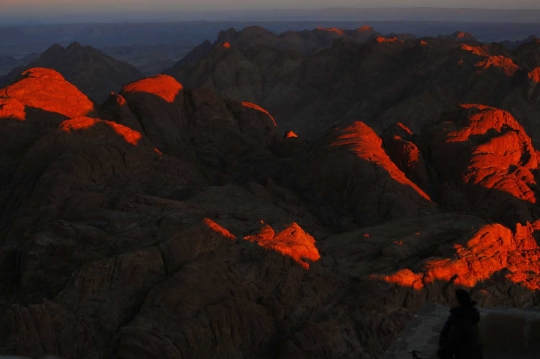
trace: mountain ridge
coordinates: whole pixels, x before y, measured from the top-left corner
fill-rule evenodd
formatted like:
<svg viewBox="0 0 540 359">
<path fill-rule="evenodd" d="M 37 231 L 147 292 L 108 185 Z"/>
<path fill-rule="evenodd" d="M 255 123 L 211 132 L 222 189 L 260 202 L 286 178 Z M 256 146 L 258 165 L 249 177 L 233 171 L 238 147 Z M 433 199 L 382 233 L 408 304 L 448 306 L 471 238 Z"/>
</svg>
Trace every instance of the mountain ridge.
<svg viewBox="0 0 540 359">
<path fill-rule="evenodd" d="M 46 68 L 30 68 L 0 92 L 0 349 L 0 354 L 38 357 L 52 355 L 68 359 L 193 357 L 344 358 L 380 359 L 423 302 L 449 303 L 453 289 L 466 288 L 481 306 L 529 307 L 540 304 L 539 232 L 540 228 L 538 150 L 533 137 L 538 129 L 526 111 L 534 112 L 540 78 L 533 43 L 512 52 L 501 46 L 453 39 L 374 37 L 365 43 L 338 42 L 314 54 L 260 45 L 246 47 L 227 41 L 203 46 L 182 67 L 205 84 L 230 85 L 233 90 L 226 97 L 208 88 L 193 86 L 165 74 L 128 81 L 97 104 L 59 72 Z M 309 139 L 304 132 L 289 131 L 292 123 L 282 113 L 298 113 L 335 92 L 339 95 L 308 110 L 308 125 L 317 124 L 321 134 Z M 281 111 L 274 112 L 253 94 L 281 100 Z M 382 122 L 369 119 L 370 110 L 392 106 Z M 289 78 L 270 90 L 267 82 L 257 87 L 257 70 L 268 80 Z M 320 121 L 312 114 L 333 112 L 331 121 Z M 379 100 L 372 108 L 360 102 L 362 98 Z M 365 116 L 346 116 L 354 107 Z M 61 47 L 53 47 L 51 55 L 67 51 Z M 304 104 L 292 95 L 302 90 Z M 406 100 L 421 95 L 424 102 Z M 493 101 L 515 110 L 492 106 Z M 444 98 L 448 106 L 436 106 Z M 400 113 L 409 107 L 408 118 Z M 517 112 L 520 103 L 529 106 Z"/>
</svg>

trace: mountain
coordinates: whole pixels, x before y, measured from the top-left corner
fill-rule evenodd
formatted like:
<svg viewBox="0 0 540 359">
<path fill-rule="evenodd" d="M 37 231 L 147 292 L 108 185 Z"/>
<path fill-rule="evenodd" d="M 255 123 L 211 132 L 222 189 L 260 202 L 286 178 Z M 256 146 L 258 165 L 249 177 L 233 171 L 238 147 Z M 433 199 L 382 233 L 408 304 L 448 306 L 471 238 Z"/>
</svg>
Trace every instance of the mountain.
<svg viewBox="0 0 540 359">
<path fill-rule="evenodd" d="M 374 29 L 368 26 L 363 26 L 355 30 L 345 30 L 334 28 L 325 28 L 319 27 L 314 30 L 294 31 L 287 31 L 278 35 L 259 26 L 248 26 L 239 31 L 237 31 L 233 28 L 220 32 L 216 41 L 212 44 L 210 41 L 206 40 L 188 53 L 174 65 L 164 70 L 163 73 L 173 75 L 184 72 L 184 66 L 192 66 L 203 60 L 212 54 L 212 48 L 228 48 L 233 47 L 247 50 L 253 47 L 258 48 L 265 48 L 269 47 L 279 49 L 286 51 L 290 50 L 304 54 L 311 54 L 332 47 L 335 41 L 339 40 L 344 41 L 350 41 L 360 43 L 365 42 L 380 36 Z"/>
<path fill-rule="evenodd" d="M 227 42 L 236 47 L 243 48 L 248 48 L 260 45 L 295 50 L 304 53 L 313 53 L 332 46 L 337 39 L 341 39 L 358 42 L 363 42 L 380 35 L 374 31 L 374 29 L 368 26 L 364 26 L 354 30 L 347 30 L 335 28 L 327 28 L 319 27 L 312 31 L 306 30 L 300 32 L 292 31 L 287 31 L 278 35 L 263 28 L 258 26 L 248 26 L 238 32 L 233 28 L 219 33 L 216 43 L 222 44 Z"/>
<path fill-rule="evenodd" d="M 218 41 L 211 52 L 197 63 L 180 63 L 165 71 L 188 87 L 203 87 L 211 89 L 223 96 L 256 103 L 268 109 L 274 116 L 282 131 L 292 130 L 301 137 L 312 140 L 319 138 L 333 125 L 347 125 L 360 118 L 379 134 L 393 122 L 401 122 L 417 132 L 425 124 L 460 103 L 476 103 L 497 107 L 511 112 L 530 134 L 535 144 L 540 144 L 540 132 L 535 123 L 540 122 L 536 85 L 530 76 L 540 64 L 534 42 L 525 44 L 512 51 L 498 44 L 481 44 L 469 34 L 457 33 L 447 37 L 413 39 L 379 36 L 363 43 L 341 39 L 330 48 L 311 53 L 282 48 L 280 43 L 271 42 L 250 47 L 249 42 L 243 41 L 236 47 L 234 39 L 226 49 Z"/>
<path fill-rule="evenodd" d="M 506 111 L 479 105 L 462 105 L 425 126 L 418 136 L 403 124 L 391 126 L 381 138 L 363 122 L 335 129 L 312 145 L 295 136 L 277 136 L 274 118 L 264 109 L 252 103 L 221 99 L 207 89 L 186 89 L 170 76 L 161 75 L 129 83 L 98 107 L 54 70 L 38 68 L 25 71 L 17 82 L 0 91 L 2 190 L 0 196 L 2 229 L 0 251 L 7 260 L 1 268 L 2 294 L 2 353 L 35 356 L 51 354 L 67 358 L 85 358 L 112 351 L 117 358 L 155 358 L 170 350 L 189 355 L 232 357 L 266 355 L 285 359 L 306 355 L 379 358 L 425 297 L 444 303 L 449 280 L 452 286 L 470 286 L 480 303 L 525 306 L 533 301 L 540 284 L 540 268 L 529 259 L 540 252 L 534 238 L 538 229 L 535 181 L 537 165 L 536 152 L 524 128 Z M 459 269 L 469 266 L 480 269 L 464 273 Z M 492 219 L 500 219 L 504 224 L 490 224 Z M 507 276 L 494 274 L 510 268 Z M 19 266 L 10 259 L 19 256 Z M 411 176 L 412 170 L 425 176 Z M 315 346 L 309 339 L 320 338 Z"/>
<path fill-rule="evenodd" d="M 517 41 L 505 41 L 501 42 L 501 44 L 510 49 L 514 49 L 520 46 L 521 45 L 531 42 L 533 42 L 539 38 L 535 35 L 530 35 L 525 39 Z"/>
<path fill-rule="evenodd" d="M 73 43 L 65 48 L 57 44 L 52 46 L 44 52 L 37 58 L 29 63 L 25 66 L 17 68 L 10 72 L 4 79 L 4 84 L 8 84 L 14 81 L 21 73 L 27 69 L 35 67 L 41 67 L 54 69 L 79 88 L 95 102 L 101 102 L 106 99 L 109 93 L 119 91 L 123 84 L 144 77 L 141 73 L 130 64 L 115 59 L 90 46 L 82 46 L 78 43 Z"/>
<path fill-rule="evenodd" d="M 528 307 L 537 305 L 540 291 L 539 238 L 540 229 L 538 151 L 529 130 L 538 131 L 538 124 L 521 120 L 533 107 L 514 112 L 481 103 L 459 102 L 470 97 L 493 103 L 492 98 L 506 98 L 509 105 L 535 101 L 540 70 L 529 70 L 534 52 L 448 39 L 405 39 L 378 36 L 363 44 L 338 40 L 333 47 L 311 54 L 259 45 L 242 49 L 228 42 L 214 44 L 206 58 L 183 65 L 202 74 L 216 70 L 205 81 L 216 81 L 219 68 L 223 71 L 220 86 L 257 83 L 255 64 L 261 64 L 269 85 L 287 67 L 291 87 L 281 86 L 281 118 L 258 102 L 220 95 L 208 88 L 189 87 L 166 74 L 127 82 L 98 105 L 55 69 L 29 68 L 0 92 L 0 355 L 89 359 L 98 357 L 131 358 L 381 358 L 424 302 L 449 303 L 454 288 L 467 288 L 480 306 Z M 310 120 L 321 129 L 321 135 L 307 141 L 305 134 L 282 130 L 295 122 L 280 123 L 287 108 L 292 117 L 300 112 L 294 108 L 332 112 L 333 121 Z M 370 121 L 372 109 L 388 107 L 386 123 Z M 366 115 L 352 120 L 343 114 L 354 101 Z M 406 124 L 398 121 L 407 108 L 410 116 Z M 267 83 L 261 88 L 255 94 L 265 94 Z M 199 49 L 203 58 L 208 44 Z M 367 98 L 380 101 L 368 106 Z"/>
</svg>

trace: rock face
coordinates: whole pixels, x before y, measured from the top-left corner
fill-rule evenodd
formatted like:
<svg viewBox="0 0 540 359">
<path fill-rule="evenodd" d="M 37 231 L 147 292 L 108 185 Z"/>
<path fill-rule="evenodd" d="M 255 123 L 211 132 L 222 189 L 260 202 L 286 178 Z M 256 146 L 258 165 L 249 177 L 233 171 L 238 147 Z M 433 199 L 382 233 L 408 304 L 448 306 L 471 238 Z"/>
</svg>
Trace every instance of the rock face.
<svg viewBox="0 0 540 359">
<path fill-rule="evenodd" d="M 362 54 L 358 75 L 393 68 L 388 74 L 379 72 L 380 78 L 366 77 L 363 95 L 375 91 L 384 98 L 377 106 L 399 103 L 388 114 L 419 102 L 398 101 L 382 83 L 425 57 L 444 69 L 463 66 L 463 71 L 484 81 L 471 87 L 525 81 L 526 85 L 505 100 L 517 105 L 535 99 L 535 70 L 518 69 L 510 76 L 501 57 L 484 68 L 474 65 L 502 54 L 489 47 L 443 39 L 408 40 L 404 37 L 375 39 L 362 46 L 337 42 L 333 48 L 309 55 L 267 47 L 273 61 L 258 56 L 262 45 L 243 49 L 235 41 L 253 44 L 272 35 L 254 28 L 250 34 L 225 33 L 224 43 L 214 44 L 210 55 L 191 68 L 222 68 L 222 75 L 205 78 L 211 84 L 246 83 L 240 94 L 258 84 L 252 60 L 258 58 L 270 83 L 282 65 L 290 69 L 288 86 L 254 92 L 253 98 L 224 99 L 209 89 L 189 89 L 168 74 L 128 82 L 98 106 L 55 70 L 34 67 L 24 72 L 14 84 L 0 90 L 0 354 L 39 357 L 51 355 L 67 359 L 120 358 L 380 358 L 420 305 L 426 302 L 448 303 L 455 287 L 468 288 L 481 305 L 531 306 L 540 304 L 539 219 L 536 201 L 537 153 L 525 125 L 507 111 L 485 105 L 462 105 L 442 114 L 416 106 L 418 120 L 385 126 L 381 136 L 365 122 L 336 119 L 348 125 L 333 127 L 314 143 L 285 124 L 257 98 L 268 91 L 290 99 L 289 111 L 294 105 L 295 80 L 317 70 L 323 86 Z M 398 91 L 412 98 L 428 96 L 405 72 L 396 81 L 404 81 Z M 318 29 L 307 35 L 329 40 L 342 37 L 341 30 Z M 323 109 L 339 118 L 342 106 Z M 359 40 L 373 32 L 368 28 L 356 31 Z M 360 102 L 359 107 L 369 117 L 374 109 Z M 359 101 L 354 92 L 338 101 Z M 460 99 L 451 90 L 445 102 Z M 456 73 L 440 73 L 434 83 Z M 341 85 L 355 88 L 355 78 Z M 322 89 L 311 85 L 311 97 Z M 391 64 L 398 55 L 405 64 Z M 334 60 L 334 51 L 347 57 Z M 436 73 L 429 67 L 423 77 Z M 450 50 L 438 47 L 453 42 Z M 428 94 L 442 100 L 443 93 Z M 311 124 L 324 126 L 312 117 Z"/>
<path fill-rule="evenodd" d="M 382 141 L 368 126 L 361 122 L 356 122 L 347 128 L 334 130 L 315 145 L 305 166 L 301 168 L 293 180 L 298 188 L 308 197 L 314 198 L 325 204 L 349 211 L 358 225 L 365 226 L 386 220 L 426 214 L 435 211 L 435 206 L 428 195 L 415 184 L 408 179 L 402 171 L 398 169 L 382 148 Z"/>
<path fill-rule="evenodd" d="M 421 263 L 419 272 L 403 269 L 381 278 L 385 281 L 418 291 L 425 291 L 428 297 L 445 295 L 449 285 L 473 288 L 489 287 L 491 282 L 497 277 L 501 277 L 514 294 L 509 296 L 499 292 L 484 291 L 477 293 L 481 304 L 489 306 L 507 304 L 505 305 L 522 306 L 533 305 L 537 299 L 537 295 L 531 293 L 537 292 L 539 287 L 538 277 L 531 273 L 537 273 L 537 259 L 540 252 L 536 239 L 539 223 L 535 222 L 525 226 L 517 225 L 514 232 L 509 229 L 498 224 L 491 224 L 482 226 L 464 243 L 454 243 L 451 250 L 456 253 L 453 258 L 428 258 Z"/>
<path fill-rule="evenodd" d="M 5 88 L 0 90 L 0 97 L 16 100 L 25 106 L 38 109 L 45 112 L 54 113 L 67 117 L 75 117 L 85 115 L 91 113 L 94 108 L 93 103 L 73 85 L 65 80 L 63 76 L 56 71 L 44 68 L 33 68 L 23 72 L 17 82 Z"/>
<path fill-rule="evenodd" d="M 457 33 L 449 37 L 415 39 L 404 36 L 381 36 L 370 29 L 353 31 L 334 29 L 317 29 L 312 31 L 284 33 L 278 36 L 259 28 L 247 28 L 239 32 L 231 30 L 221 33 L 213 49 L 196 63 L 180 64 L 164 71 L 188 87 L 203 87 L 211 89 L 224 97 L 254 102 L 270 111 L 283 132 L 291 130 L 303 138 L 318 141 L 333 125 L 344 126 L 361 119 L 379 135 L 392 123 L 401 122 L 417 134 L 428 123 L 461 103 L 477 103 L 503 109 L 512 113 L 525 129 L 536 145 L 540 144 L 540 132 L 537 126 L 540 92 L 526 75 L 540 65 L 535 43 L 526 44 L 514 51 L 497 44 L 480 44 L 467 33 Z M 312 41 L 331 45 L 322 48 L 318 45 L 311 46 Z M 228 42 L 232 47 L 226 51 L 221 45 Z M 318 50 L 306 50 L 304 46 Z M 360 36 L 357 42 L 353 36 Z"/>
<path fill-rule="evenodd" d="M 159 151 L 183 158 L 191 158 L 195 156 L 204 163 L 219 166 L 224 165 L 224 161 L 247 151 L 254 150 L 270 143 L 275 135 L 275 122 L 272 116 L 264 109 L 254 104 L 223 100 L 208 90 L 184 91 L 183 86 L 171 77 L 166 75 L 159 75 L 128 84 L 123 87 L 119 95 L 114 95 L 102 106 L 101 110 L 105 117 L 109 117 L 120 123 L 139 129 L 146 135 Z"/>
<path fill-rule="evenodd" d="M 400 123 L 392 125 L 382 133 L 381 137 L 384 149 L 391 159 L 402 172 L 413 182 L 423 188 L 429 188 L 432 180 L 422 152 L 419 148 L 417 144 L 419 140 L 408 127 Z"/>
<path fill-rule="evenodd" d="M 48 130 L 57 128 L 61 122 L 72 117 L 87 116 L 94 116 L 94 104 L 74 86 L 66 81 L 60 74 L 50 69 L 34 68 L 23 72 L 18 82 L 0 90 L 0 139 L 0 181 L 4 186 L 12 174 L 18 167 L 22 158 L 33 144 Z"/>
<path fill-rule="evenodd" d="M 462 105 L 459 110 L 443 115 L 439 121 L 425 129 L 423 136 L 428 148 L 430 162 L 433 163 L 439 177 L 448 187 L 448 192 L 443 194 L 445 202 L 457 209 L 476 212 L 483 217 L 509 223 L 532 221 L 535 217 L 530 212 L 536 201 L 536 183 L 533 173 L 538 167 L 537 156 L 530 139 L 522 127 L 508 112 L 481 105 Z M 462 193 L 461 198 L 465 200 L 460 204 L 456 194 L 456 187 Z"/>
<path fill-rule="evenodd" d="M 198 162 L 192 164 L 155 149 L 151 136 L 113 121 L 97 118 L 98 112 L 86 113 L 83 106 L 93 104 L 53 70 L 34 69 L 28 71 L 20 81 L 2 91 L 2 116 L 3 132 L 18 136 L 17 131 L 34 130 L 35 137 L 29 142 L 2 142 L 4 155 L 14 152 L 19 154 L 11 171 L 6 172 L 0 198 L 3 225 L 1 253 L 3 258 L 0 278 L 2 283 L 2 330 L 0 350 L 4 353 L 38 356 L 53 354 L 66 358 L 87 357 L 116 350 L 119 357 L 128 356 L 131 349 L 123 349 L 124 331 L 117 342 L 112 341 L 119 329 L 132 321 L 152 288 L 158 293 L 158 283 L 176 282 L 183 275 L 176 273 L 200 257 L 224 251 L 215 265 L 227 268 L 226 256 L 237 256 L 231 241 L 235 237 L 212 220 L 202 220 L 208 215 L 219 217 L 241 236 L 251 234 L 252 226 L 263 218 L 277 228 L 285 224 L 290 224 L 274 238 L 267 238 L 263 241 L 245 241 L 247 254 L 237 258 L 238 263 L 243 263 L 246 257 L 268 256 L 269 261 L 264 268 L 278 263 L 286 274 L 301 278 L 305 275 L 306 257 L 313 261 L 320 259 L 312 237 L 303 231 L 298 223 L 317 233 L 322 232 L 315 219 L 302 213 L 295 205 L 279 198 L 287 193 L 274 184 L 267 188 L 252 183 L 246 190 L 234 185 L 196 192 L 212 182 L 195 167 L 205 167 Z M 238 140 L 229 153 L 248 150 L 240 140 L 246 136 L 259 147 L 270 143 L 274 124 L 271 118 L 262 108 L 224 101 L 207 92 L 184 94 L 182 87 L 171 78 L 157 77 L 124 86 L 124 96 L 115 96 L 115 106 L 130 106 L 131 95 L 149 112 L 134 119 L 150 133 L 144 116 L 153 116 L 155 124 L 168 119 L 152 111 L 151 101 L 171 105 L 181 120 L 185 118 L 189 144 L 182 146 L 201 156 L 208 150 L 222 151 L 226 135 Z M 273 324 L 258 331 L 244 349 L 238 349 L 236 340 L 223 349 L 226 357 L 243 350 L 250 355 L 262 346 L 268 347 Z M 213 301 L 217 292 L 208 293 L 208 303 L 191 288 L 185 287 L 193 295 L 194 305 L 204 308 Z M 224 128 L 221 135 L 214 130 L 212 139 L 203 143 L 203 138 L 215 126 Z M 262 303 L 254 314 L 271 318 Z M 56 103 L 57 94 L 51 88 L 63 94 L 63 108 Z M 235 286 L 234 281 L 225 283 L 223 289 L 228 293 Z M 213 277 L 207 276 L 200 289 L 204 292 Z M 10 266 L 13 256 L 20 256 L 19 265 Z M 275 295 L 271 286 L 267 290 L 270 303 Z M 254 286 L 241 293 L 257 293 L 259 289 Z M 217 267 L 204 265 L 203 271 L 213 271 Z M 290 226 L 292 212 L 300 213 Z M 206 337 L 202 336 L 195 343 L 202 346 Z M 75 103 L 80 105 L 79 112 L 71 112 Z M 193 249 L 186 253 L 179 244 Z M 15 294 L 17 305 L 9 305 Z M 289 307 L 293 297 L 283 300 Z M 110 113 L 123 113 L 121 107 Z M 185 96 L 190 102 L 177 101 Z M 250 306 L 248 296 L 242 302 Z M 287 311 L 276 304 L 281 313 Z M 260 326 L 258 320 L 250 325 Z"/>
<path fill-rule="evenodd" d="M 321 258 L 315 245 L 315 241 L 313 237 L 302 230 L 298 224 L 293 223 L 281 232 L 277 233 L 268 225 L 262 226 L 258 233 L 247 236 L 243 239 L 256 243 L 262 247 L 276 251 L 284 255 L 292 258 L 305 269 L 309 269 L 309 263 L 306 261 L 316 262 Z"/>
<path fill-rule="evenodd" d="M 38 57 L 27 64 L 26 66 L 15 69 L 8 74 L 4 80 L 8 84 L 16 80 L 19 75 L 27 69 L 31 68 L 40 67 L 52 69 L 60 73 L 70 82 L 76 86 L 93 101 L 97 102 L 101 102 L 106 99 L 110 92 L 117 92 L 126 83 L 142 78 L 143 76 L 136 68 L 129 64 L 115 59 L 90 46 L 82 46 L 78 43 L 73 43 L 65 48 L 57 44 L 52 46 Z"/>
</svg>

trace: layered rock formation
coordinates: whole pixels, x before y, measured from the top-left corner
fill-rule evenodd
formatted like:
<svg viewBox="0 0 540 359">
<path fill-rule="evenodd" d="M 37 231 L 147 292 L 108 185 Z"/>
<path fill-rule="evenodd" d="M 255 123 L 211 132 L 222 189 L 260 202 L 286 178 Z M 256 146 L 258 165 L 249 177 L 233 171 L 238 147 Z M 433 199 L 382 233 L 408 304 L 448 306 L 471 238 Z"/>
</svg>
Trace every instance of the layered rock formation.
<svg viewBox="0 0 540 359">
<path fill-rule="evenodd" d="M 519 123 L 508 112 L 481 105 L 462 105 L 459 110 L 443 115 L 439 121 L 425 129 L 423 136 L 426 144 L 430 162 L 434 164 L 435 169 L 445 188 L 441 194 L 445 202 L 457 209 L 477 213 L 481 216 L 510 224 L 535 220 L 535 215 L 530 212 L 536 201 L 536 182 L 534 174 L 538 168 L 538 159 L 530 138 Z"/>
<path fill-rule="evenodd" d="M 513 113 L 484 105 L 461 105 L 439 116 L 437 111 L 418 112 L 427 118 L 387 126 L 380 136 L 366 122 L 343 120 L 347 125 L 332 128 L 312 143 L 294 128 L 278 133 L 281 119 L 255 98 L 224 99 L 208 89 L 189 89 L 169 75 L 160 75 L 128 83 L 98 106 L 55 70 L 39 68 L 27 70 L 16 82 L 0 91 L 0 354 L 31 356 L 53 355 L 64 358 L 335 358 L 380 358 L 420 304 L 428 301 L 447 303 L 455 287 L 467 287 L 482 305 L 530 306 L 539 304 L 538 232 L 540 227 L 536 201 L 537 154 L 526 127 Z M 343 43 L 310 58 L 290 50 L 280 61 L 306 67 L 295 79 L 317 69 L 312 59 L 334 66 L 333 51 L 348 55 L 341 64 L 363 52 L 361 72 L 391 67 L 392 56 L 401 56 L 408 66 L 422 57 L 437 59 L 447 39 L 412 42 L 398 38 L 357 47 Z M 451 45 L 452 64 L 489 81 L 534 81 L 520 68 L 511 76 L 495 61 L 485 68 L 474 65 L 499 54 L 473 43 Z M 253 48 L 242 49 L 231 39 L 213 48 L 204 66 L 222 66 L 244 56 L 260 56 Z M 391 88 L 378 87 L 390 74 L 377 79 L 368 77 L 363 86 L 382 95 Z M 514 103 L 529 101 L 525 91 L 512 93 Z M 342 70 L 321 72 L 321 85 Z M 246 71 L 234 72 L 249 79 L 251 64 L 244 62 Z M 290 96 L 295 87 L 282 87 L 280 96 Z M 223 83 L 235 80 L 224 66 Z M 369 53 L 383 54 L 388 61 L 375 61 Z M 275 65 L 265 64 L 270 79 Z M 281 49 L 269 49 L 279 59 Z M 359 105 L 370 116 L 369 106 Z M 341 108 L 332 108 L 337 119 Z M 321 89 L 314 85 L 312 95 Z"/>
</svg>

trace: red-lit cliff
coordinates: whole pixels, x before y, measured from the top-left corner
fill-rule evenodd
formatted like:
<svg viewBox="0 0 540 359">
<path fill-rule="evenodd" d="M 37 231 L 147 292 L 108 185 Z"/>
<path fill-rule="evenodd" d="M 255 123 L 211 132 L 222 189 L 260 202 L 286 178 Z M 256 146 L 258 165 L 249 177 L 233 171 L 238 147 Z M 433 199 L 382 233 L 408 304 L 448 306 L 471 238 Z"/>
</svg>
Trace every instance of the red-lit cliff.
<svg viewBox="0 0 540 359">
<path fill-rule="evenodd" d="M 429 301 L 447 303 L 454 288 L 467 287 L 480 305 L 530 306 L 539 304 L 540 276 L 538 238 L 540 214 L 537 202 L 538 163 L 533 116 L 536 72 L 515 54 L 477 43 L 468 36 L 420 40 L 370 41 L 364 45 L 342 43 L 307 58 L 292 51 L 264 70 L 270 80 L 286 67 L 290 76 L 288 85 L 264 89 L 284 97 L 278 114 L 292 111 L 289 123 L 255 98 L 234 87 L 243 81 L 257 89 L 243 56 L 257 56 L 259 50 L 242 49 L 235 41 L 255 42 L 270 36 L 260 29 L 249 36 L 223 32 L 224 42 L 213 48 L 209 57 L 192 66 L 189 75 L 216 84 L 219 78 L 200 69 L 221 68 L 234 96 L 222 97 L 208 88 L 192 88 L 165 74 L 126 83 L 98 105 L 56 71 L 43 68 L 27 69 L 16 82 L 0 90 L 0 354 L 31 356 L 55 355 L 64 358 L 207 358 L 380 358 L 420 304 Z M 347 79 L 344 56 L 359 63 L 357 76 L 378 69 L 377 75 Z M 342 37 L 341 29 L 318 29 L 310 33 L 319 38 Z M 307 137 L 302 123 L 325 129 L 321 136 Z M 363 28 L 344 35 L 362 37 L 373 29 Z M 322 67 L 331 66 L 317 78 L 308 77 Z M 393 66 L 390 61 L 401 61 L 408 71 Z M 302 61 L 305 68 L 297 75 L 296 61 Z M 293 116 L 306 109 L 302 122 Z M 511 111 L 518 104 L 528 104 L 521 111 Z M 425 70 L 425 61 L 440 60 Z M 534 61 L 522 47 L 522 57 Z"/>
</svg>

